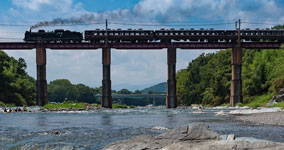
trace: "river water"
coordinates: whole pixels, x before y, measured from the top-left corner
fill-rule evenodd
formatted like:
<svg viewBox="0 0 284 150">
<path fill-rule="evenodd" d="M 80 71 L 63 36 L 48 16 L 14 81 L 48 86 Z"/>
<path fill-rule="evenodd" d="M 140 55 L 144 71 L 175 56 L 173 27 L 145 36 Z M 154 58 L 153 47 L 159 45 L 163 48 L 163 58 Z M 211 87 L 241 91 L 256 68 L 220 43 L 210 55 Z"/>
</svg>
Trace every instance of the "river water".
<svg viewBox="0 0 284 150">
<path fill-rule="evenodd" d="M 102 110 L 86 113 L 10 113 L 8 114 L 0 113 L 0 149 L 74 149 L 89 149 L 91 150 L 100 149 L 113 142 L 124 139 L 143 134 L 157 135 L 166 131 L 152 130 L 153 127 L 157 126 L 166 127 L 171 129 L 195 122 L 201 122 L 207 124 L 213 130 L 222 135 L 229 134 L 234 134 L 238 137 L 250 137 L 267 140 L 280 142 L 284 142 L 284 127 L 261 125 L 231 121 L 228 116 L 215 116 L 214 112 L 221 110 L 209 109 L 205 110 L 206 114 L 193 114 L 191 109 L 183 108 L 176 109 L 156 108 L 145 108 Z"/>
</svg>

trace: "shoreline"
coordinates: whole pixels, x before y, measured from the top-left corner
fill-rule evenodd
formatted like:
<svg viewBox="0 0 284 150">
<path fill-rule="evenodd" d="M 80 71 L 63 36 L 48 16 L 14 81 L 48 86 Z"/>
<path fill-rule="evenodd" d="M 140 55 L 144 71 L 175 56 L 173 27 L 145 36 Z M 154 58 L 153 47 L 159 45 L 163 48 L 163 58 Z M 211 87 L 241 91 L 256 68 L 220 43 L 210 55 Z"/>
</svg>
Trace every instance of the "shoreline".
<svg viewBox="0 0 284 150">
<path fill-rule="evenodd" d="M 222 107 L 218 106 L 220 107 L 216 107 L 204 108 L 208 110 L 214 109 L 215 110 L 220 110 L 219 112 L 215 112 L 216 117 L 217 116 L 227 116 L 229 120 L 255 124 L 260 125 L 261 125 L 284 126 L 284 112 L 282 109 L 278 108 L 263 108 L 253 109 L 245 107 L 232 108 L 228 107 Z M 87 107 L 87 109 L 81 108 L 49 108 L 49 109 L 41 107 L 34 107 L 33 109 L 29 109 L 29 107 L 27 112 L 11 112 L 14 113 L 41 113 L 45 112 L 60 113 L 82 113 L 95 112 L 100 110 L 104 110 L 106 109 L 96 106 L 98 107 Z M 198 112 L 195 111 L 200 109 L 196 108 L 187 108 L 192 110 L 192 113 L 196 113 Z M 201 110 L 198 113 L 206 113 Z M 123 109 L 130 109 L 128 108 L 120 108 Z M 231 110 L 229 112 L 225 111 L 227 110 Z M 0 112 L 2 112 L 1 109 L 0 107 Z"/>
<path fill-rule="evenodd" d="M 284 126 L 284 112 L 265 112 L 261 113 L 245 114 L 231 115 L 234 117 L 230 119 L 234 121 L 239 121 L 249 123 L 253 123 L 259 125 L 265 125 L 280 126 Z"/>
</svg>

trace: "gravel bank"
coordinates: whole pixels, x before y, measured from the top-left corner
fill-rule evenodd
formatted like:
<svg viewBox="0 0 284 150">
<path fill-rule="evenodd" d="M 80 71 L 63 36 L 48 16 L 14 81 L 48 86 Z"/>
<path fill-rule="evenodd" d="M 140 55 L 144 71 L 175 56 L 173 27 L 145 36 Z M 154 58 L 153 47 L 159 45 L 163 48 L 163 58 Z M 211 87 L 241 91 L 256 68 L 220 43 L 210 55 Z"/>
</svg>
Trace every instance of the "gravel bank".
<svg viewBox="0 0 284 150">
<path fill-rule="evenodd" d="M 238 115 L 233 118 L 235 120 L 240 121 L 253 123 L 260 124 L 271 125 L 284 126 L 284 112 L 270 112 L 266 113 L 259 113 L 244 115 Z"/>
</svg>

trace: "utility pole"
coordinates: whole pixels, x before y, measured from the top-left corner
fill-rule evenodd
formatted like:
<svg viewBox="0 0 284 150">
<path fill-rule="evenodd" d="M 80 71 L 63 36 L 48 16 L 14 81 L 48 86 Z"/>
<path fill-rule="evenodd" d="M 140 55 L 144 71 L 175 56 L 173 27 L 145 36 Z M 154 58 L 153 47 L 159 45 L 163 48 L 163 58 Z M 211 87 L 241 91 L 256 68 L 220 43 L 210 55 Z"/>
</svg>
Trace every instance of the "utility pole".
<svg viewBox="0 0 284 150">
<path fill-rule="evenodd" d="M 106 31 L 108 28 L 108 20 L 106 18 Z"/>
<path fill-rule="evenodd" d="M 240 32 L 241 28 L 241 19 L 239 19 L 238 22 L 238 48 L 240 48 L 241 44 Z"/>
<path fill-rule="evenodd" d="M 107 18 L 105 24 L 106 22 L 105 26 L 106 28 L 105 31 L 106 29 L 105 34 L 105 47 L 109 46 L 108 45 L 108 21 Z"/>
</svg>

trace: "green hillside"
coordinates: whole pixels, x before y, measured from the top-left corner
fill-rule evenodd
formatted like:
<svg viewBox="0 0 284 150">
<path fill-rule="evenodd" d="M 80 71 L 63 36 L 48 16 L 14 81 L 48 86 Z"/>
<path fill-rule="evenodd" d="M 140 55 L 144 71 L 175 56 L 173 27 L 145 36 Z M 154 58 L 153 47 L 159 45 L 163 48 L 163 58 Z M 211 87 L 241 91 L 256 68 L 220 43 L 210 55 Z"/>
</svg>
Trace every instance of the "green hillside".
<svg viewBox="0 0 284 150">
<path fill-rule="evenodd" d="M 152 86 L 148 88 L 146 88 L 141 91 L 144 93 L 150 93 L 148 92 L 152 93 L 150 92 L 157 93 L 166 93 L 167 87 L 167 83 L 165 82 L 163 82 Z"/>
<path fill-rule="evenodd" d="M 15 58 L 8 56 L 5 52 L 0 50 L 0 106 L 7 105 L 16 105 L 20 106 L 25 105 L 34 105 L 35 103 L 36 96 L 35 91 L 36 91 L 34 78 L 28 75 L 26 71 L 25 71 L 27 67 L 26 63 L 24 59 L 20 58 L 17 61 Z"/>
<path fill-rule="evenodd" d="M 229 103 L 230 97 L 231 71 L 231 49 L 223 50 L 213 54 L 203 54 L 189 63 L 187 69 L 180 70 L 177 74 L 177 94 L 179 103 L 183 105 L 189 105 L 195 103 L 206 105 L 220 105 L 225 103 Z M 243 90 L 242 88 L 243 96 L 243 103 L 253 107 L 262 106 L 270 100 L 274 94 L 275 96 L 280 88 L 284 88 L 284 48 L 276 50 L 244 50 L 243 53 L 242 78 L 243 82 Z"/>
</svg>

